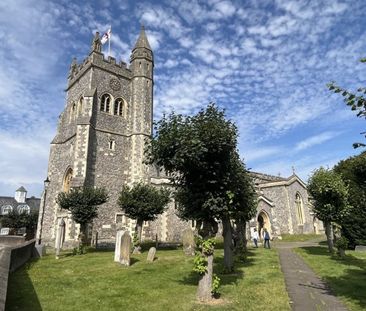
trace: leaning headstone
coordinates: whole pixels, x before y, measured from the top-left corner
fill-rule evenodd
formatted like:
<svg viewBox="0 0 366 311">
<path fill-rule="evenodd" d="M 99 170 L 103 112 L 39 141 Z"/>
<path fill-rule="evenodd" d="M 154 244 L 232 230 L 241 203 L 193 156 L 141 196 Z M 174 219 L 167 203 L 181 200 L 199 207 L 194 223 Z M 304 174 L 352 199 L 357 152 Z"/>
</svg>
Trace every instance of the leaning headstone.
<svg viewBox="0 0 366 311">
<path fill-rule="evenodd" d="M 187 229 L 183 231 L 183 235 L 182 240 L 183 244 L 183 248 L 185 255 L 192 256 L 195 254 L 195 242 L 194 233 L 191 229 Z"/>
<path fill-rule="evenodd" d="M 156 250 L 156 248 L 155 247 L 151 247 L 149 250 L 147 258 L 148 263 L 149 262 L 153 262 L 155 258 Z"/>
<path fill-rule="evenodd" d="M 56 259 L 59 259 L 60 250 L 61 250 L 63 242 L 63 238 L 64 234 L 65 223 L 63 219 L 61 218 L 58 223 L 58 225 L 56 235 L 56 240 L 55 244 L 56 252 Z"/>
<path fill-rule="evenodd" d="M 122 237 L 125 231 L 126 230 L 118 230 L 116 236 L 115 250 L 114 261 L 116 262 L 120 262 L 121 250 L 122 241 Z"/>
<path fill-rule="evenodd" d="M 132 240 L 130 235 L 128 231 L 126 231 L 122 236 L 121 243 L 120 254 L 120 258 L 119 262 L 124 265 L 129 266 L 130 264 L 130 256 Z"/>
<path fill-rule="evenodd" d="M 358 245 L 355 247 L 355 251 L 360 252 L 366 252 L 366 245 Z"/>
</svg>

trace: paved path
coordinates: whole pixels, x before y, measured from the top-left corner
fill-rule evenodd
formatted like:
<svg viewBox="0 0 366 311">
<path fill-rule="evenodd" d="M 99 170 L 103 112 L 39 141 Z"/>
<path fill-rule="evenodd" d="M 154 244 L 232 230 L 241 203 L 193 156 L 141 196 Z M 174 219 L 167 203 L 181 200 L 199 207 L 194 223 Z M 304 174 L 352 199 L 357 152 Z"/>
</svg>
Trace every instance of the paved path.
<svg viewBox="0 0 366 311">
<path fill-rule="evenodd" d="M 348 311 L 345 307 L 330 291 L 326 283 L 317 276 L 315 274 L 303 260 L 303 259 L 292 251 L 292 248 L 306 246 L 318 246 L 317 242 L 304 242 L 286 243 L 282 242 L 275 245 L 279 252 L 281 267 L 284 274 L 286 286 L 291 302 L 292 310 L 297 311 Z"/>
</svg>

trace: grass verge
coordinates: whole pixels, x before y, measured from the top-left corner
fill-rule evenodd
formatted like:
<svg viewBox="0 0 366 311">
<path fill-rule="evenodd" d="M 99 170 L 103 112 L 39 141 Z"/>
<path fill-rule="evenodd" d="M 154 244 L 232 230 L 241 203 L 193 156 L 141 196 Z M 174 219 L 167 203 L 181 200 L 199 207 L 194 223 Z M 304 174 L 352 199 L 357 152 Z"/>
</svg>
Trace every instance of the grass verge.
<svg viewBox="0 0 366 311">
<path fill-rule="evenodd" d="M 318 275 L 324 280 L 326 281 L 336 296 L 340 298 L 350 310 L 358 311 L 359 310 L 366 310 L 366 253 L 351 251 L 346 251 L 346 256 L 343 260 L 336 256 L 330 256 L 326 248 L 320 247 L 305 247 L 303 248 L 295 249 L 295 252 L 302 256 L 305 261 L 314 271 Z"/>
<path fill-rule="evenodd" d="M 281 235 L 282 239 L 280 240 L 275 240 L 278 242 L 303 242 L 313 240 L 321 240 L 322 238 L 326 239 L 325 235 L 311 234 L 283 234 Z"/>
<path fill-rule="evenodd" d="M 68 253 L 63 253 L 59 260 L 55 260 L 53 255 L 49 255 L 39 260 L 31 262 L 10 276 L 7 301 L 7 310 L 97 310 L 200 310 L 290 310 L 288 298 L 276 251 L 264 249 L 249 249 L 248 257 L 245 262 L 237 262 L 235 273 L 228 275 L 219 274 L 222 270 L 223 252 L 220 248 L 215 253 L 215 271 L 221 279 L 221 298 L 226 303 L 218 305 L 204 305 L 196 303 L 195 296 L 198 279 L 197 275 L 192 272 L 193 258 L 184 256 L 183 250 L 157 250 L 157 259 L 152 263 L 146 263 L 147 253 L 132 256 L 132 264 L 129 268 L 113 262 L 114 253 L 110 251 L 96 251 L 79 256 L 72 256 Z"/>
</svg>

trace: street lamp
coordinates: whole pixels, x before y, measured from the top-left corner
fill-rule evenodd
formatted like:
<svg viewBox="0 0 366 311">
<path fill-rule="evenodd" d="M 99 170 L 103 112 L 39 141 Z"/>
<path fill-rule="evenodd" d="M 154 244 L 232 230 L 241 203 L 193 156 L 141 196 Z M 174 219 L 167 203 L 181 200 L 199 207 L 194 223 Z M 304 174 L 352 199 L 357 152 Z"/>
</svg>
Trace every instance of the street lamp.
<svg viewBox="0 0 366 311">
<path fill-rule="evenodd" d="M 49 181 L 48 175 L 45 181 L 44 179 L 44 187 L 46 191 L 50 183 L 50 179 Z"/>
</svg>

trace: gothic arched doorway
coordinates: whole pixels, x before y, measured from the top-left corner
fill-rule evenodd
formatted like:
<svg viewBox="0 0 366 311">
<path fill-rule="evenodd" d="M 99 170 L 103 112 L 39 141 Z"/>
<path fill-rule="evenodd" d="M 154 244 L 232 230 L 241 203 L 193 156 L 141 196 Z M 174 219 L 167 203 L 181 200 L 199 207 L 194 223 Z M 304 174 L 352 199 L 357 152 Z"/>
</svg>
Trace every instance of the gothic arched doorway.
<svg viewBox="0 0 366 311">
<path fill-rule="evenodd" d="M 263 230 L 265 227 L 270 234 L 271 234 L 271 227 L 270 220 L 268 215 L 265 211 L 261 211 L 258 215 L 257 219 L 258 225 L 258 233 L 261 239 L 263 235 Z"/>
</svg>

